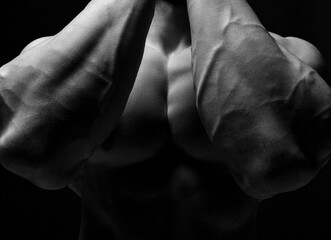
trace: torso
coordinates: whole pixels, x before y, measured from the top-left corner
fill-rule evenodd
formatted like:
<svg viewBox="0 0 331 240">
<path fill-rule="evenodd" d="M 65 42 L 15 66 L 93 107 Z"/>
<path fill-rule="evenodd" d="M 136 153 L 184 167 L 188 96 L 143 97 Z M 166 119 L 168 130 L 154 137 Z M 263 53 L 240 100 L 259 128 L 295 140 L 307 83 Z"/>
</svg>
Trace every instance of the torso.
<svg viewBox="0 0 331 240">
<path fill-rule="evenodd" d="M 216 153 L 207 137 L 199 118 L 195 105 L 195 100 L 191 69 L 190 47 L 167 57 L 150 47 L 146 47 L 141 67 L 124 113 L 118 126 L 102 146 L 92 156 L 81 178 L 81 190 L 83 209 L 83 218 L 81 240 L 100 239 L 121 239 L 125 240 L 144 239 L 163 239 L 167 240 L 184 239 L 192 240 L 199 239 L 253 239 L 254 225 L 257 201 L 248 197 L 238 188 L 221 157 Z"/>
</svg>

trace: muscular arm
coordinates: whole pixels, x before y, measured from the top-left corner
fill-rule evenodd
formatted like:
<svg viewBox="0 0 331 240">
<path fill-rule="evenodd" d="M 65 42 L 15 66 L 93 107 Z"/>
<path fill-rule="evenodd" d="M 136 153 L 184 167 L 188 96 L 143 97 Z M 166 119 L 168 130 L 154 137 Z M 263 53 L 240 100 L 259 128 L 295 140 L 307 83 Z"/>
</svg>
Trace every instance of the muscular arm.
<svg viewBox="0 0 331 240">
<path fill-rule="evenodd" d="M 331 95 L 329 87 L 314 70 L 292 53 L 278 44 L 266 30 L 245 0 L 188 0 L 188 9 L 190 20 L 192 36 L 192 47 L 194 82 L 197 98 L 197 107 L 202 121 L 209 136 L 215 147 L 226 160 L 230 170 L 241 188 L 248 194 L 256 198 L 264 199 L 279 193 L 294 190 L 308 183 L 326 163 L 330 155 L 330 113 Z"/>
<path fill-rule="evenodd" d="M 92 0 L 80 14 L 60 32 L 54 36 L 38 40 L 26 47 L 20 55 L 0 68 L 0 105 L 1 109 L 0 162 L 7 169 L 31 181 L 41 187 L 49 189 L 60 188 L 69 184 L 91 153 L 109 134 L 118 120 L 123 110 L 137 73 L 143 52 L 145 40 L 154 11 L 154 0 Z"/>
</svg>

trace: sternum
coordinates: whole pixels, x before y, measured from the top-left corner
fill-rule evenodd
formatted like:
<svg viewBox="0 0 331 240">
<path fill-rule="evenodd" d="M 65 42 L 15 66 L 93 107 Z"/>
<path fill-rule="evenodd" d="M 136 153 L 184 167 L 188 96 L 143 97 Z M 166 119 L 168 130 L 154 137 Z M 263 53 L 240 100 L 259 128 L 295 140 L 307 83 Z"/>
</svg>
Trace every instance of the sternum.
<svg viewBox="0 0 331 240">
<path fill-rule="evenodd" d="M 195 102 L 195 95 L 191 65 L 191 53 L 190 48 L 187 48 L 178 53 L 175 53 L 169 57 L 167 71 L 168 80 L 167 107 L 167 115 L 171 133 L 172 141 L 175 145 L 181 149 L 190 156 L 199 159 L 214 159 L 216 155 L 204 130 L 199 117 Z"/>
</svg>

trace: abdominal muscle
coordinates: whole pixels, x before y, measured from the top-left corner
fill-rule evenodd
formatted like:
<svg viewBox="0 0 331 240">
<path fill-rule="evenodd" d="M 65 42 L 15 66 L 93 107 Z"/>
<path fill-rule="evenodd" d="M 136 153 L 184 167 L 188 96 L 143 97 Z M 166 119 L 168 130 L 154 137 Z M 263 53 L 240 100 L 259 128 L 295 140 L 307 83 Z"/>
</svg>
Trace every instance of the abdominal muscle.
<svg viewBox="0 0 331 240">
<path fill-rule="evenodd" d="M 82 219 L 81 240 L 102 239 L 121 239 L 125 240 L 142 239 L 174 240 L 179 239 L 197 240 L 206 239 L 254 239 L 253 235 L 257 201 L 248 197 L 240 190 L 227 170 L 222 160 L 213 149 L 203 129 L 196 111 L 192 77 L 190 70 L 190 53 L 189 48 L 179 53 L 166 57 L 146 46 L 145 55 L 136 82 L 119 125 L 102 146 L 91 158 L 83 173 L 74 185 L 80 186 L 82 201 Z"/>
</svg>

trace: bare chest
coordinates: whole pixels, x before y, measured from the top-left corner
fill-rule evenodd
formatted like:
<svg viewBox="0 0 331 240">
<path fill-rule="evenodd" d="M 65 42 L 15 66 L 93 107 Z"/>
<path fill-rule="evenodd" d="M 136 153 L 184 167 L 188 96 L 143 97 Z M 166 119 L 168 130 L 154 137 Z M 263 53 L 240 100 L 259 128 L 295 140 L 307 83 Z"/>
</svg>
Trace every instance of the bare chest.
<svg viewBox="0 0 331 240">
<path fill-rule="evenodd" d="M 168 57 L 164 57 L 154 50 L 149 48 L 146 48 L 144 57 L 134 86 L 131 93 L 124 112 L 118 125 L 100 148 L 95 153 L 92 158 L 93 161 L 105 161 L 114 166 L 121 166 L 146 160 L 157 155 L 166 148 L 169 144 L 177 148 L 189 157 L 202 160 L 217 159 L 216 155 L 206 134 L 200 120 L 195 104 L 195 96 L 191 66 L 191 52 L 189 48 Z"/>
<path fill-rule="evenodd" d="M 248 237 L 247 227 L 250 223 L 255 210 L 255 203 L 240 190 L 224 166 L 220 164 L 221 159 L 214 151 L 205 133 L 195 106 L 195 97 L 192 74 L 190 65 L 192 60 L 188 49 L 167 59 L 153 58 L 145 56 L 134 87 L 120 122 L 116 129 L 99 150 L 91 158 L 82 179 L 83 219 L 86 232 L 95 237 L 97 233 L 111 230 L 122 239 L 179 239 L 182 235 L 192 240 L 210 238 L 206 233 L 214 238 L 221 238 L 226 235 L 230 236 L 234 230 Z M 98 228 L 105 225 L 107 230 Z M 98 225 L 94 222 L 103 223 Z"/>
<path fill-rule="evenodd" d="M 193 74 L 191 64 L 191 49 L 187 48 L 181 52 L 170 57 L 168 63 L 167 71 L 168 71 L 167 85 L 168 89 L 167 94 L 167 117 L 169 124 L 173 143 L 182 150 L 189 156 L 196 159 L 207 160 L 220 160 L 214 150 L 201 122 L 196 106 L 196 94 L 194 89 Z"/>
</svg>

